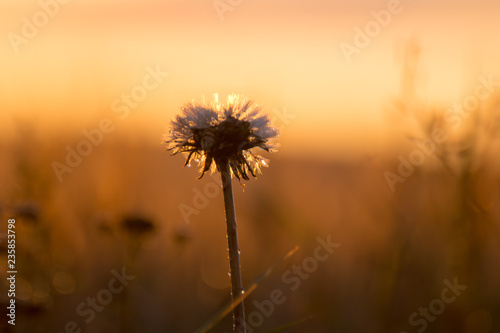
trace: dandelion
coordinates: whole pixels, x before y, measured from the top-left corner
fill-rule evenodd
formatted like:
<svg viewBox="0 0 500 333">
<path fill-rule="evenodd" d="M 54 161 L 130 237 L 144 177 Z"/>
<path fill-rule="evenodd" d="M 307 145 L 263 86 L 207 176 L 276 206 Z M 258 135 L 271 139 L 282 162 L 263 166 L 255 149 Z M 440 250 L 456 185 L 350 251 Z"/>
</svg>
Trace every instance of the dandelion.
<svg viewBox="0 0 500 333">
<path fill-rule="evenodd" d="M 165 136 L 166 149 L 173 151 L 173 155 L 180 153 L 187 153 L 185 165 L 189 165 L 193 159 L 202 165 L 200 179 L 209 169 L 213 172 L 220 169 L 224 164 L 229 163 L 230 173 L 237 178 L 249 179 L 249 174 L 254 177 L 261 172 L 261 168 L 268 165 L 266 159 L 252 152 L 252 148 L 260 148 L 266 151 L 273 151 L 277 148 L 276 139 L 278 135 L 276 129 L 272 127 L 269 117 L 261 112 L 261 107 L 240 96 L 230 94 L 227 104 L 223 105 L 217 102 L 217 97 L 214 102 L 204 104 L 188 103 L 181 108 L 182 114 L 177 116 L 171 123 L 171 131 Z"/>
<path fill-rule="evenodd" d="M 276 151 L 278 132 L 272 125 L 268 116 L 262 113 L 261 107 L 241 96 L 235 95 L 228 96 L 227 104 L 219 103 L 217 94 L 214 101 L 202 104 L 193 102 L 188 103 L 181 108 L 182 114 L 177 116 L 171 123 L 171 130 L 165 137 L 164 142 L 173 155 L 183 153 L 187 154 L 185 165 L 189 166 L 192 160 L 196 160 L 201 167 L 200 179 L 208 171 L 221 173 L 227 227 L 228 249 L 229 253 L 232 301 L 235 306 L 233 310 L 233 332 L 246 332 L 243 298 L 244 291 L 242 285 L 240 268 L 238 239 L 231 179 L 233 175 L 239 180 L 249 180 L 250 176 L 256 177 L 263 167 L 268 166 L 268 161 L 254 151 L 258 148 L 270 152 Z"/>
</svg>

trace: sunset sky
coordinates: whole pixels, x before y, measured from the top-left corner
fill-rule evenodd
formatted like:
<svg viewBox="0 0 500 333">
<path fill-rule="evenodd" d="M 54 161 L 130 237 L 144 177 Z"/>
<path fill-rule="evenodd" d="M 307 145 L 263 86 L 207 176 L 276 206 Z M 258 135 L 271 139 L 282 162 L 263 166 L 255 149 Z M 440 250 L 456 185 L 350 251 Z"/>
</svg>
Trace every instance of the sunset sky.
<svg viewBox="0 0 500 333">
<path fill-rule="evenodd" d="M 2 0 L 0 4 L 0 30 L 3 36 L 0 43 L 0 96 L 2 131 L 8 134 L 14 131 L 13 120 L 27 115 L 41 126 L 48 124 L 81 130 L 93 126 L 103 117 L 109 117 L 125 129 L 140 125 L 147 129 L 146 136 L 157 141 L 169 120 L 182 104 L 194 98 L 209 97 L 214 93 L 224 96 L 231 92 L 244 94 L 262 105 L 276 118 L 277 126 L 281 127 L 283 149 L 292 151 L 289 147 L 304 148 L 313 145 L 337 149 L 368 144 L 383 144 L 382 134 L 387 132 L 388 124 L 383 111 L 390 99 L 398 94 L 403 45 L 412 38 L 418 39 L 422 50 L 422 95 L 431 103 L 448 106 L 469 94 L 480 74 L 493 74 L 500 78 L 500 19 L 500 1 L 464 0 L 460 1 L 402 0 L 397 14 L 392 14 L 389 20 L 349 62 L 341 51 L 341 42 L 353 44 L 357 27 L 362 29 L 374 19 L 371 12 L 387 11 L 390 1 L 298 0 L 269 1 L 265 0 L 241 1 L 222 14 L 214 7 L 231 1 L 103 0 L 73 0 L 61 5 L 53 0 Z M 125 120 L 112 110 L 112 102 L 143 82 L 148 68 L 160 68 L 169 75 L 139 103 Z M 38 18 L 40 27 L 21 43 L 15 44 L 12 39 L 24 36 L 26 21 L 32 22 Z M 52 18 L 40 13 L 43 3 L 53 12 Z M 291 114 L 289 119 L 276 116 L 276 112 Z"/>
</svg>

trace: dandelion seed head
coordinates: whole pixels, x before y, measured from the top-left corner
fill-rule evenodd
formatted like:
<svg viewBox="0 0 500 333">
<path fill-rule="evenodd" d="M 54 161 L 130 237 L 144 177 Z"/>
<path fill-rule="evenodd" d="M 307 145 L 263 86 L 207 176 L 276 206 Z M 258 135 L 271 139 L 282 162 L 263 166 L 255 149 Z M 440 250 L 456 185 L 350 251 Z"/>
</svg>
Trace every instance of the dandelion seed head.
<svg viewBox="0 0 500 333">
<path fill-rule="evenodd" d="M 209 102 L 197 103 L 193 101 L 186 104 L 181 108 L 181 114 L 176 116 L 171 122 L 171 129 L 164 138 L 164 142 L 173 155 L 184 152 L 187 156 L 185 165 L 189 166 L 192 159 L 198 162 L 201 167 L 201 177 L 209 170 L 213 172 L 223 163 L 229 163 L 231 174 L 238 178 L 249 179 L 249 174 L 254 177 L 261 172 L 261 168 L 268 166 L 268 161 L 254 152 L 254 147 L 273 152 L 278 148 L 276 140 L 279 132 L 273 127 L 269 117 L 263 113 L 260 106 L 242 96 L 233 94 L 228 96 L 226 104 L 219 102 L 218 95 L 214 95 L 214 100 Z"/>
</svg>

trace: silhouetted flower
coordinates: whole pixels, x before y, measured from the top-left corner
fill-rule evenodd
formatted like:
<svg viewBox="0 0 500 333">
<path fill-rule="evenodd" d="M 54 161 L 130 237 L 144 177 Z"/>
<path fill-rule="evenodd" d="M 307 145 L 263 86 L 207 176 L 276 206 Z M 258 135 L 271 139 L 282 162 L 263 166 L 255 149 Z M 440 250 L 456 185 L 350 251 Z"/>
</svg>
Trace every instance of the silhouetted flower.
<svg viewBox="0 0 500 333">
<path fill-rule="evenodd" d="M 261 167 L 267 166 L 267 160 L 253 152 L 252 148 L 260 148 L 267 151 L 273 151 L 277 146 L 275 141 L 278 135 L 278 131 L 272 127 L 269 117 L 261 112 L 261 107 L 239 95 L 229 95 L 226 105 L 219 103 L 216 96 L 215 101 L 202 104 L 193 102 L 187 103 L 181 108 L 182 114 L 177 116 L 171 123 L 171 131 L 164 137 L 167 150 L 173 151 L 173 155 L 186 152 L 187 156 L 185 165 L 189 165 L 193 158 L 202 166 L 200 179 L 208 169 L 214 171 L 225 163 L 229 163 L 231 173 L 240 180 L 240 176 L 248 181 L 248 172 L 255 178 L 257 172 L 261 174 Z"/>
<path fill-rule="evenodd" d="M 0 253 L 7 253 L 8 249 L 8 243 L 7 234 L 1 234 L 0 232 Z"/>
</svg>

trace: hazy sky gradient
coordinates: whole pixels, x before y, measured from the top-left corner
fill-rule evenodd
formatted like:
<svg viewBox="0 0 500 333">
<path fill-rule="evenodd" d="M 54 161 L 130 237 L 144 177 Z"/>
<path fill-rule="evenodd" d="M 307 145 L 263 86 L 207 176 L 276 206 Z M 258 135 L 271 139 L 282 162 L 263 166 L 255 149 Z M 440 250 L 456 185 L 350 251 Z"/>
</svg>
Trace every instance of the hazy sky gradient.
<svg viewBox="0 0 500 333">
<path fill-rule="evenodd" d="M 386 9 L 389 1 L 292 1 L 244 0 L 220 20 L 212 1 L 188 1 L 74 0 L 60 6 L 59 11 L 26 45 L 20 45 L 18 54 L 14 51 L 7 38 L 10 31 L 20 35 L 24 17 L 30 18 L 41 9 L 37 1 L 3 0 L 0 5 L 0 30 L 4 36 L 0 43 L 0 78 L 2 117 L 7 133 L 13 115 L 28 113 L 40 121 L 70 124 L 82 129 L 91 124 L 96 114 L 113 118 L 110 106 L 115 99 L 142 81 L 147 66 L 160 65 L 170 76 L 133 111 L 134 115 L 124 121 L 127 127 L 139 122 L 148 127 L 148 134 L 156 138 L 177 108 L 188 100 L 217 92 L 222 96 L 231 92 L 242 93 L 262 104 L 269 110 L 285 108 L 296 116 L 284 130 L 283 140 L 304 147 L 319 141 L 330 147 L 342 148 L 346 143 L 373 143 L 387 127 L 382 107 L 399 91 L 401 49 L 407 40 L 416 36 L 422 45 L 422 93 L 429 101 L 447 105 L 463 98 L 479 73 L 500 73 L 500 46 L 498 34 L 500 30 L 500 1 L 459 1 L 401 0 L 402 8 L 360 54 L 353 55 L 349 64 L 338 47 L 341 42 L 352 43 L 356 27 L 362 28 L 373 19 L 371 12 Z"/>
</svg>

